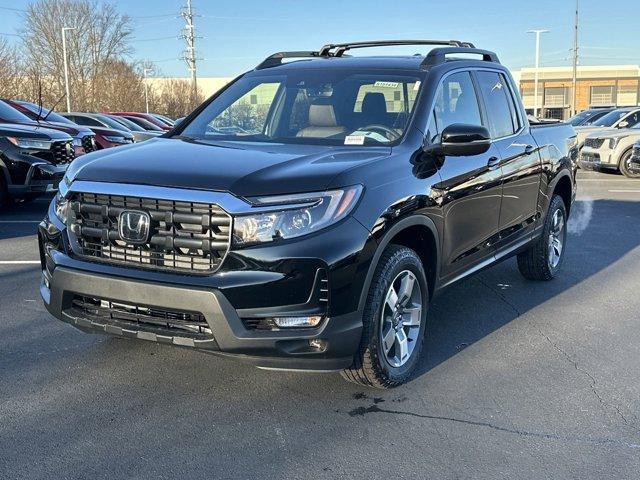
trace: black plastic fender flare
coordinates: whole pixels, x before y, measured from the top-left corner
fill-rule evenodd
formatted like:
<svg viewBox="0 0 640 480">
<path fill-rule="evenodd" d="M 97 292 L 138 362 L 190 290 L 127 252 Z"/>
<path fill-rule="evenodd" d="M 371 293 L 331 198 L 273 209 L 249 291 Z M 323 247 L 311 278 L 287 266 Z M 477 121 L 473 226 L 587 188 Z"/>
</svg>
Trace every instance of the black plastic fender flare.
<svg viewBox="0 0 640 480">
<path fill-rule="evenodd" d="M 393 238 L 396 235 L 405 229 L 414 226 L 423 226 L 429 229 L 434 237 L 436 248 L 436 271 L 434 277 L 434 285 L 429 286 L 434 293 L 437 289 L 437 285 L 439 282 L 440 262 L 441 258 L 440 253 L 440 239 L 436 225 L 430 218 L 423 215 L 414 215 L 404 218 L 398 221 L 391 226 L 378 241 L 378 246 L 369 266 L 365 279 L 358 304 L 358 311 L 363 311 L 373 276 L 379 260 L 382 254 Z"/>
</svg>

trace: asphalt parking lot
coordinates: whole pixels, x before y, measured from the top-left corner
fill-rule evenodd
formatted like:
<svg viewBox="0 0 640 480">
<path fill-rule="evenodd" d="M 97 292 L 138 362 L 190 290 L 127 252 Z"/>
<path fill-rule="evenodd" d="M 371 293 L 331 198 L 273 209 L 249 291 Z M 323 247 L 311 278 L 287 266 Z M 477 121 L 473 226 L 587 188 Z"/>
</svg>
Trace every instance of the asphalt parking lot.
<svg viewBox="0 0 640 480">
<path fill-rule="evenodd" d="M 0 479 L 128 478 L 427 478 L 491 478 L 574 479 L 638 478 L 640 460 L 640 182 L 615 175 L 580 172 L 578 200 L 571 221 L 567 256 L 561 277 L 549 283 L 532 283 L 520 277 L 513 259 L 449 289 L 431 306 L 426 350 L 417 379 L 393 391 L 368 390 L 345 382 L 338 374 L 300 374 L 263 371 L 212 356 L 156 344 L 87 335 L 47 315 L 37 294 L 40 274 L 34 230 L 48 203 L 43 199 L 0 216 Z"/>
</svg>

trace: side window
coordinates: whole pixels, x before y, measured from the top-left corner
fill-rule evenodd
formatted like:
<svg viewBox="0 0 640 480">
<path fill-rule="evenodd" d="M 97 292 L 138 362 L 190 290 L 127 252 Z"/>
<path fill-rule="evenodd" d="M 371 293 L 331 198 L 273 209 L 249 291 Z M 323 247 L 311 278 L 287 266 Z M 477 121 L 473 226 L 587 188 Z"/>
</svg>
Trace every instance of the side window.
<svg viewBox="0 0 640 480">
<path fill-rule="evenodd" d="M 472 80 L 468 72 L 462 72 L 451 75 L 445 79 L 436 96 L 434 110 L 432 114 L 432 125 L 429 126 L 429 135 L 432 139 L 443 131 L 448 126 L 454 124 L 459 124 L 482 125 L 482 121 L 476 93 Z"/>
<path fill-rule="evenodd" d="M 514 124 L 515 116 L 515 110 L 506 79 L 500 74 L 495 72 L 479 71 L 477 75 L 479 86 L 486 103 L 488 121 L 490 130 L 493 138 L 502 138 L 514 134 L 517 128 L 517 124 Z"/>
<path fill-rule="evenodd" d="M 628 123 L 628 127 L 633 127 L 637 125 L 640 121 L 640 112 L 635 112 L 627 116 L 624 120 Z"/>
</svg>

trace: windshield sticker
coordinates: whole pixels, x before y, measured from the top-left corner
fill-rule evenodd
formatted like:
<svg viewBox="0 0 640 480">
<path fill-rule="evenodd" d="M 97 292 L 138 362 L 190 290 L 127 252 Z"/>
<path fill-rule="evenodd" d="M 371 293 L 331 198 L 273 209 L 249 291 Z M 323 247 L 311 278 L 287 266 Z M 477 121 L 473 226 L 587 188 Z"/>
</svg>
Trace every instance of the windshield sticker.
<svg viewBox="0 0 640 480">
<path fill-rule="evenodd" d="M 347 136 L 346 136 L 344 141 L 344 145 L 363 145 L 365 140 L 365 135 L 349 135 Z"/>
<path fill-rule="evenodd" d="M 395 82 L 381 81 L 377 81 L 374 83 L 374 87 L 394 88 L 397 88 L 399 83 Z"/>
<path fill-rule="evenodd" d="M 418 91 L 420 87 L 421 83 L 421 81 L 416 81 L 413 87 L 413 91 Z"/>
</svg>

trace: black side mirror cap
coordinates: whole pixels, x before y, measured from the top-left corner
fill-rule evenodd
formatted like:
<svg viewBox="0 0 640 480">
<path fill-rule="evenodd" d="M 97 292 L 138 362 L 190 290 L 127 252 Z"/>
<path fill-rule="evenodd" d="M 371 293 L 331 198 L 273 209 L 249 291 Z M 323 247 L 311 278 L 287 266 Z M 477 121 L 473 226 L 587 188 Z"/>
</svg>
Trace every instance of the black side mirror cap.
<svg viewBox="0 0 640 480">
<path fill-rule="evenodd" d="M 443 155 L 448 156 L 472 156 L 481 154 L 487 152 L 491 145 L 491 138 L 490 133 L 487 128 L 479 125 L 457 124 L 452 124 L 445 128 L 441 135 L 441 139 L 440 148 Z"/>
</svg>

